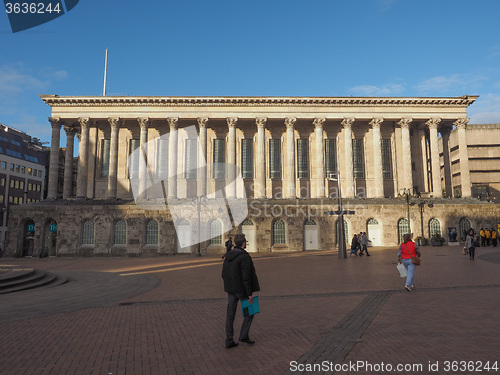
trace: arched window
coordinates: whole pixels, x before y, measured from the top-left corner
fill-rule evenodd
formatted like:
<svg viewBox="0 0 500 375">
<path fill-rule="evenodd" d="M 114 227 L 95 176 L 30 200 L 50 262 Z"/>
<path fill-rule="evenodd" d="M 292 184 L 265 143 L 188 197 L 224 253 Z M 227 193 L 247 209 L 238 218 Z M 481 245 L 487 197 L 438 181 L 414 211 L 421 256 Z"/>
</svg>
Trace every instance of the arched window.
<svg viewBox="0 0 500 375">
<path fill-rule="evenodd" d="M 93 245 L 94 243 L 94 222 L 91 220 L 85 220 L 82 224 L 82 231 L 81 244 L 84 245 Z"/>
<path fill-rule="evenodd" d="M 285 224 L 283 220 L 279 219 L 275 221 L 274 221 L 272 229 L 272 243 L 273 245 L 278 244 L 286 244 L 285 228 Z"/>
<path fill-rule="evenodd" d="M 149 220 L 146 225 L 146 240 L 145 244 L 148 245 L 158 245 L 158 223 L 154 220 Z"/>
<path fill-rule="evenodd" d="M 441 235 L 441 225 L 438 219 L 434 218 L 432 218 L 429 222 L 429 235 L 431 238 L 435 235 L 438 234 L 440 237 Z"/>
<path fill-rule="evenodd" d="M 461 218 L 459 222 L 460 235 L 463 240 L 467 239 L 466 238 L 467 233 L 471 228 L 472 226 L 470 220 L 466 218 Z"/>
<path fill-rule="evenodd" d="M 178 225 L 181 226 L 190 226 L 189 222 L 185 219 L 182 219 L 179 223 Z"/>
<path fill-rule="evenodd" d="M 220 221 L 218 220 L 213 220 L 210 224 L 210 244 L 222 244 L 222 225 Z"/>
<path fill-rule="evenodd" d="M 398 221 L 398 244 L 399 244 L 403 242 L 403 236 L 404 234 L 409 233 L 409 229 L 408 220 L 405 218 L 403 218 Z"/>
<path fill-rule="evenodd" d="M 249 219 L 245 219 L 242 223 L 241 225 L 244 226 L 252 226 L 255 224 Z"/>
<path fill-rule="evenodd" d="M 373 218 L 372 218 L 368 220 L 367 225 L 377 225 L 379 224 L 377 220 Z"/>
<path fill-rule="evenodd" d="M 126 237 L 127 225 L 125 221 L 126 220 L 119 220 L 115 223 L 114 227 L 113 238 L 113 244 L 116 245 L 126 245 Z"/>
<path fill-rule="evenodd" d="M 315 226 L 313 225 L 317 225 L 317 224 L 313 219 L 308 219 L 305 223 L 306 226 L 310 225 Z"/>
</svg>

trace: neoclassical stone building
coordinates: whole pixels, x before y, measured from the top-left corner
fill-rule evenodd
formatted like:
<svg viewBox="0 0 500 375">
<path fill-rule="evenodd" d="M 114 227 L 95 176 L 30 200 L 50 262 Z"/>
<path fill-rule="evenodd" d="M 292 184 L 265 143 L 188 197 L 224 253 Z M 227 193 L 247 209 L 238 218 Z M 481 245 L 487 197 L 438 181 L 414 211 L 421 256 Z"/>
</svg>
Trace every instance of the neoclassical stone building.
<svg viewBox="0 0 500 375">
<path fill-rule="evenodd" d="M 41 99 L 51 107 L 52 138 L 47 200 L 35 205 L 20 206 L 13 213 L 9 253 L 19 254 L 23 245 L 23 231 L 27 223 L 35 224 L 36 250 L 42 251 L 49 223 L 57 225 L 57 242 L 48 250 L 51 255 L 167 254 L 222 251 L 226 236 L 242 231 L 248 235 L 250 251 L 300 251 L 304 249 L 326 250 L 335 247 L 337 216 L 324 214 L 337 208 L 338 196 L 336 175 L 339 171 L 343 204 L 356 212 L 345 218 L 348 239 L 356 232 L 367 231 L 375 245 L 396 245 L 409 224 L 412 232 L 427 237 L 437 232 L 445 234 L 448 227 L 465 228 L 478 225 L 482 210 L 479 202 L 472 199 L 466 131 L 468 121 L 466 109 L 478 96 L 405 98 L 327 97 L 64 97 L 44 94 Z M 75 136 L 79 138 L 77 196 L 71 196 L 71 163 L 66 164 L 63 199 L 57 200 L 57 161 L 62 130 L 66 133 L 66 153 L 74 155 Z M 163 192 L 161 199 L 143 187 L 142 199 L 150 205 L 138 205 L 133 186 L 134 180 L 145 186 L 152 176 L 166 176 L 154 190 Z M 245 218 L 233 227 L 219 217 L 233 208 L 232 201 L 247 209 Z M 449 133 L 455 128 L 460 170 L 451 175 Z M 184 217 L 173 216 L 165 203 L 180 202 L 199 209 L 187 210 Z M 435 208 L 422 210 L 409 205 L 425 198 L 433 201 Z M 205 208 L 216 191 L 223 192 L 225 203 Z M 461 200 L 448 199 L 457 188 L 461 193 Z M 209 233 L 209 239 L 198 245 L 200 233 Z M 441 168 L 439 142 L 446 165 Z M 496 209 L 490 209 L 491 221 L 497 214 Z M 402 193 L 409 195 L 408 200 L 399 198 Z"/>
</svg>

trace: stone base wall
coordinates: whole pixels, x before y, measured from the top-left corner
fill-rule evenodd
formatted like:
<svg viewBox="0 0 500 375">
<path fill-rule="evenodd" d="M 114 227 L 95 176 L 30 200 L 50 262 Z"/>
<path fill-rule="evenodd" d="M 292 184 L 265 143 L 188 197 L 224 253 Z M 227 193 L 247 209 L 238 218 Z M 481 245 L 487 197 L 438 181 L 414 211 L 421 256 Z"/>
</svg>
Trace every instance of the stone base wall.
<svg viewBox="0 0 500 375">
<path fill-rule="evenodd" d="M 63 200 L 11 207 L 5 256 L 17 257 L 25 255 L 27 223 L 35 223 L 35 231 L 30 233 L 32 256 L 38 256 L 46 245 L 48 222 L 54 220 L 57 224 L 57 237 L 53 256 L 149 256 L 178 254 L 178 239 L 169 209 L 159 209 L 153 205 L 148 210 L 131 202 L 109 200 Z M 258 252 L 304 251 L 306 223 L 316 223 L 308 228 L 317 239 L 316 250 L 332 250 L 337 248 L 336 215 L 324 214 L 337 209 L 337 200 L 303 199 L 245 200 L 248 209 L 247 222 L 255 232 L 253 248 Z M 448 227 L 456 227 L 458 231 L 461 218 L 467 218 L 477 233 L 481 227 L 496 228 L 500 217 L 500 205 L 485 203 L 474 200 L 436 200 L 432 209 L 425 206 L 421 216 L 420 209 L 416 204 L 410 207 L 411 230 L 415 237 L 421 235 L 421 218 L 424 224 L 424 237 L 429 238 L 428 220 L 435 218 L 440 222 L 442 235 L 447 239 Z M 354 214 L 345 215 L 349 243 L 354 233 L 367 232 L 368 221 L 374 218 L 380 227 L 380 241 L 382 246 L 396 246 L 398 242 L 398 220 L 407 218 L 408 207 L 405 201 L 398 199 L 359 200 L 344 200 L 344 210 L 354 211 Z M 229 237 L 246 230 L 241 224 L 229 231 L 224 229 L 220 243 L 213 245 L 204 240 L 200 245 L 200 254 L 225 252 L 224 243 Z M 209 232 L 209 223 L 221 217 L 221 208 L 203 211 L 200 217 L 200 232 Z M 126 244 L 114 245 L 114 225 L 119 219 L 126 222 Z M 158 223 L 158 244 L 146 244 L 146 225 L 151 218 Z M 94 244 L 82 244 L 82 229 L 84 220 L 91 220 L 94 224 Z M 283 220 L 285 229 L 285 244 L 275 244 L 273 238 L 273 226 L 276 220 Z M 186 219 L 193 228 L 189 235 L 197 238 L 197 215 L 186 213 Z M 181 251 L 194 254 L 199 250 L 196 242 Z"/>
</svg>

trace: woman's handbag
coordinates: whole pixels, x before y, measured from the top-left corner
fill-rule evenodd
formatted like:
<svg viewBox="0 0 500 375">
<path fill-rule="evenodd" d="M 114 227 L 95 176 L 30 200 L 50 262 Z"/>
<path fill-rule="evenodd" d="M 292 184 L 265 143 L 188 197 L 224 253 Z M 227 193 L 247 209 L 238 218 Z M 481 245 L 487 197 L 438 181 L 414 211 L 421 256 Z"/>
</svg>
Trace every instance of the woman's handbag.
<svg viewBox="0 0 500 375">
<path fill-rule="evenodd" d="M 462 251 L 462 255 L 467 255 L 468 253 L 467 249 L 465 246 Z"/>
<path fill-rule="evenodd" d="M 399 271 L 401 279 L 402 278 L 407 277 L 407 271 L 403 264 L 399 262 L 397 266 L 398 271 Z"/>
</svg>

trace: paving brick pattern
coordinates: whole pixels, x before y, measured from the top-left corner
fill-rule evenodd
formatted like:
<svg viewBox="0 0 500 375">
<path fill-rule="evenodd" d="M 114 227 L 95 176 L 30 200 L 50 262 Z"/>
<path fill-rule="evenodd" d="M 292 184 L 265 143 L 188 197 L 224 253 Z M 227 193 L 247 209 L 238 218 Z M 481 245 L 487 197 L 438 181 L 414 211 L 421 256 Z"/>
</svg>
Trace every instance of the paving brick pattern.
<svg viewBox="0 0 500 375">
<path fill-rule="evenodd" d="M 0 328 L 2 343 L 0 354 L 0 375 L 91 374 L 297 374 L 302 372 L 290 370 L 292 360 L 304 365 L 318 360 L 341 364 L 363 361 L 369 364 L 421 364 L 423 370 L 391 372 L 406 374 L 480 373 L 444 371 L 445 361 L 500 361 L 500 249 L 478 248 L 475 262 L 459 254 L 461 249 L 449 247 L 422 247 L 423 261 L 415 276 L 417 291 L 407 293 L 397 271 L 394 249 L 373 249 L 370 257 L 353 257 L 341 259 L 331 252 L 254 255 L 262 291 L 260 295 L 261 312 L 254 320 L 250 336 L 258 342 L 252 346 L 244 344 L 229 350 L 223 349 L 226 299 L 222 289 L 220 256 L 175 256 L 156 258 L 98 258 L 0 259 L 0 264 L 14 264 L 66 275 L 73 280 L 68 284 L 38 291 L 34 290 L 0 296 Z M 336 372 L 346 374 L 379 374 L 383 371 L 361 369 Z M 237 334 L 242 320 L 239 310 L 234 326 Z M 440 369 L 432 372 L 427 368 L 437 361 Z M 308 354 L 319 348 L 322 355 L 314 357 Z M 305 373 L 324 373 L 318 370 Z M 335 352 L 335 345 L 343 347 Z"/>
</svg>

